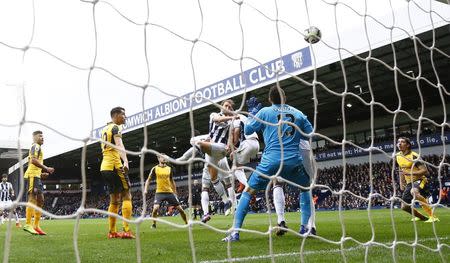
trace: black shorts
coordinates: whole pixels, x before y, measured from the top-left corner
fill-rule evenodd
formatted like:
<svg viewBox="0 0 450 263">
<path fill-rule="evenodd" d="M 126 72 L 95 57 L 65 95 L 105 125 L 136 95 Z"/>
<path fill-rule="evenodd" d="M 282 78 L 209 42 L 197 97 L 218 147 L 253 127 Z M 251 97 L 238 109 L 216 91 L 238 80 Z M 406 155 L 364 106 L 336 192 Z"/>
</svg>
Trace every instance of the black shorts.
<svg viewBox="0 0 450 263">
<path fill-rule="evenodd" d="M 129 189 L 130 187 L 130 183 L 127 175 L 122 172 L 118 170 L 114 170 L 112 171 L 101 171 L 101 173 L 103 177 L 107 184 L 109 192 L 114 194 L 123 192 L 124 191 Z"/>
<path fill-rule="evenodd" d="M 192 199 L 192 206 L 197 206 L 201 205 L 201 198 L 196 196 L 195 195 Z"/>
<path fill-rule="evenodd" d="M 429 196 L 429 192 L 426 178 L 425 178 L 414 181 L 413 183 L 408 183 L 405 188 L 405 191 L 403 192 L 402 199 L 407 203 L 411 203 L 413 197 L 411 194 L 411 189 L 413 188 L 417 188 L 419 191 L 420 195 L 421 195 L 426 198 L 427 197 Z"/>
<path fill-rule="evenodd" d="M 173 193 L 157 193 L 155 194 L 154 203 L 156 205 L 160 205 L 163 201 L 167 201 L 169 206 L 177 206 L 180 204 L 177 196 Z"/>
<path fill-rule="evenodd" d="M 38 177 L 29 177 L 28 179 L 27 177 L 25 181 L 26 185 L 27 193 L 31 193 L 36 195 L 38 194 L 42 194 L 44 189 L 43 190 L 43 185 L 40 178 Z"/>
</svg>

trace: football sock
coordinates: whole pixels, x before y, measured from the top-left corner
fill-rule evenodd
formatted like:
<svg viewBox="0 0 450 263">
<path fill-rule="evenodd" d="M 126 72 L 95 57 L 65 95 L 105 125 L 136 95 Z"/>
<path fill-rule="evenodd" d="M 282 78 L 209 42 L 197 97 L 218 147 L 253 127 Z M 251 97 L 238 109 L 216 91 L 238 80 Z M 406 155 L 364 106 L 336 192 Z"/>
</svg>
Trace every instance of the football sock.
<svg viewBox="0 0 450 263">
<path fill-rule="evenodd" d="M 233 207 L 237 206 L 236 205 L 236 197 L 233 187 L 230 186 L 227 190 L 228 192 L 229 198 L 231 202 Z"/>
<path fill-rule="evenodd" d="M 224 187 L 222 183 L 218 178 L 216 181 L 212 182 L 215 189 L 218 194 L 222 199 L 224 203 L 228 202 L 229 200 L 228 196 L 227 195 Z"/>
<path fill-rule="evenodd" d="M 35 210 L 34 213 L 34 228 L 39 228 L 39 225 L 41 216 L 41 212 L 37 210 Z"/>
<path fill-rule="evenodd" d="M 236 169 L 234 173 L 235 175 L 237 180 L 242 184 L 246 186 L 248 186 L 247 179 L 245 174 L 243 170 L 241 169 L 237 169 L 237 171 Z"/>
<path fill-rule="evenodd" d="M 301 225 L 307 225 L 310 217 L 311 215 L 311 200 L 310 191 L 300 192 L 300 200 L 301 220 Z"/>
<path fill-rule="evenodd" d="M 188 222 L 187 223 L 187 218 L 185 213 L 182 209 L 180 210 L 179 211 L 182 218 L 186 225 Z"/>
<path fill-rule="evenodd" d="M 122 203 L 122 214 L 125 219 L 131 219 L 132 213 L 132 204 L 131 200 L 123 200 Z M 128 232 L 130 230 L 129 225 L 129 223 L 124 220 L 123 223 L 123 228 L 125 232 Z"/>
<path fill-rule="evenodd" d="M 421 206 L 428 215 L 429 217 L 433 216 L 433 213 L 431 207 L 429 206 L 427 201 L 425 197 L 421 196 L 417 196 L 416 199 L 420 201 L 420 204 Z"/>
<path fill-rule="evenodd" d="M 249 204 L 251 199 L 251 194 L 247 192 L 243 192 L 242 194 L 235 213 L 235 219 L 234 228 L 241 228 L 243 224 L 244 219 L 248 211 Z"/>
<path fill-rule="evenodd" d="M 27 225 L 31 225 L 32 218 L 34 214 L 34 209 L 30 207 L 26 207 L 26 223 Z"/>
<path fill-rule="evenodd" d="M 201 204 L 204 215 L 209 214 L 209 195 L 208 191 L 202 191 L 201 196 Z"/>
<path fill-rule="evenodd" d="M 15 217 L 16 224 L 17 223 L 19 223 L 19 217 L 17 211 L 14 211 Z"/>
<path fill-rule="evenodd" d="M 285 221 L 285 198 L 283 188 L 279 186 L 276 186 L 273 190 L 273 200 L 277 217 L 277 223 L 279 224 L 283 221 Z"/>
<path fill-rule="evenodd" d="M 116 222 L 117 218 L 113 216 L 108 216 L 109 228 L 109 232 L 113 233 L 117 232 L 116 227 Z M 110 203 L 108 210 L 108 212 L 116 214 L 118 214 L 119 207 L 118 204 L 116 204 Z"/>
</svg>

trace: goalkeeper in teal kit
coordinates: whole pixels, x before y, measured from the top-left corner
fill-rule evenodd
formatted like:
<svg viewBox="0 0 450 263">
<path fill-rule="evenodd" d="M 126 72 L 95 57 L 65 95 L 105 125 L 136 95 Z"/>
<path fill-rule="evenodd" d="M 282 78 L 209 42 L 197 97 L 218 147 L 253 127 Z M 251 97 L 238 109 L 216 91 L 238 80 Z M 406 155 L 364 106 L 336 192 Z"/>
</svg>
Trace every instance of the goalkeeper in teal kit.
<svg viewBox="0 0 450 263">
<path fill-rule="evenodd" d="M 261 190 L 265 190 L 270 180 L 260 175 L 273 176 L 277 173 L 282 163 L 282 168 L 279 174 L 282 178 L 295 183 L 301 186 L 308 187 L 311 182 L 302 164 L 302 158 L 299 151 L 299 143 L 301 138 L 305 138 L 301 134 L 296 128 L 301 129 L 303 133 L 309 134 L 313 131 L 313 127 L 304 114 L 300 111 L 286 104 L 281 104 L 287 100 L 283 91 L 274 86 L 269 90 L 269 100 L 273 105 L 269 107 L 265 107 L 260 110 L 261 104 L 254 105 L 255 99 L 251 97 L 248 110 L 252 115 L 256 114 L 254 118 L 249 118 L 244 127 L 245 135 L 255 132 L 263 132 L 265 148 L 260 162 L 256 168 L 256 172 L 252 173 L 248 182 L 248 186 L 242 194 L 235 213 L 234 229 L 239 229 L 242 227 L 244 219 L 247 213 L 252 195 Z M 302 225 L 307 223 L 311 214 L 310 195 L 308 190 L 301 190 L 300 198 L 301 222 Z M 235 230 L 228 235 L 223 241 L 239 241 L 239 232 Z M 277 123 L 281 120 L 295 124 L 298 128 L 291 124 L 283 123 L 280 127 Z M 281 129 L 281 146 L 278 130 Z"/>
</svg>

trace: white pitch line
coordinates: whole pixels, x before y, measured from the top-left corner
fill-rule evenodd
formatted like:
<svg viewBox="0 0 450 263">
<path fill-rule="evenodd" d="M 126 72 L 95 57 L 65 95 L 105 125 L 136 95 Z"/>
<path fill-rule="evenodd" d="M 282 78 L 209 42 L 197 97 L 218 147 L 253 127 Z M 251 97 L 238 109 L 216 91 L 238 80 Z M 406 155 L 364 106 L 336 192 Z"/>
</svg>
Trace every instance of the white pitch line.
<svg viewBox="0 0 450 263">
<path fill-rule="evenodd" d="M 272 255 L 262 255 L 258 256 L 255 256 L 236 258 L 225 259 L 217 260 L 201 261 L 200 263 L 223 263 L 230 262 L 249 261 L 272 258 Z M 359 245 L 357 246 L 345 249 L 321 250 L 311 251 L 307 251 L 303 252 L 303 255 L 321 254 L 334 253 L 338 253 L 342 251 L 346 252 L 364 248 L 364 246 Z M 290 253 L 283 253 L 273 254 L 273 257 L 282 257 L 295 256 L 299 256 L 302 254 L 299 252 L 292 252 Z M 426 238 L 422 239 L 418 239 L 418 242 L 429 241 L 436 240 L 436 238 Z M 442 237 L 444 238 L 439 238 L 439 240 L 446 240 L 449 238 L 447 237 Z M 409 242 L 413 242 L 415 241 L 411 241 Z"/>
</svg>

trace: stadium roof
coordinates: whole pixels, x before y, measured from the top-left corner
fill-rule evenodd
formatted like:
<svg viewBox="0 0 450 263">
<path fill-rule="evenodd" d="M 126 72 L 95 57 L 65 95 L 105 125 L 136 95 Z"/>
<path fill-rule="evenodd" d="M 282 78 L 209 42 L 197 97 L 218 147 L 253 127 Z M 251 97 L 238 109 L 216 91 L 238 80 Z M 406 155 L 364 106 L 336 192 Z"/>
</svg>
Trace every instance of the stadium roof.
<svg viewBox="0 0 450 263">
<path fill-rule="evenodd" d="M 423 115 L 439 124 L 444 122 L 443 112 L 449 112 L 450 101 L 448 87 L 450 87 L 450 59 L 435 50 L 432 57 L 431 52 L 421 45 L 431 46 L 433 42 L 433 35 L 431 30 L 417 36 L 421 40 L 417 44 L 418 54 L 416 58 L 413 39 L 408 38 L 395 43 L 396 61 L 398 67 L 413 77 L 417 77 L 419 70 L 417 61 L 420 60 L 421 76 L 427 79 L 433 83 L 437 83 L 436 75 L 445 91 L 440 97 L 439 90 L 423 80 L 415 81 L 398 74 L 398 91 L 401 97 L 401 109 L 409 112 L 414 118 L 418 118 L 423 108 Z M 343 101 L 341 96 L 334 96 L 318 85 L 316 89 L 318 102 L 316 119 L 314 120 L 314 109 L 312 89 L 307 87 L 298 80 L 291 78 L 282 81 L 281 85 L 285 90 L 288 97 L 288 103 L 300 109 L 310 117 L 311 121 L 316 121 L 317 125 L 317 131 L 328 136 L 342 135 L 342 123 L 341 108 L 345 108 L 345 115 L 348 131 L 366 130 L 370 128 L 370 107 L 365 105 L 353 96 L 347 96 Z M 367 63 L 353 56 L 344 60 L 348 91 L 360 96 L 368 104 L 371 100 L 370 83 L 374 101 L 381 103 L 389 110 L 394 111 L 399 107 L 394 78 L 394 72 L 375 60 L 371 60 Z M 147 126 L 147 130 L 149 138 L 147 147 L 177 157 L 189 147 L 190 129 L 189 114 L 184 114 Z M 82 148 L 52 157 L 45 162 L 50 165 L 54 165 L 66 177 L 79 176 L 79 171 Z M 317 69 L 317 79 L 332 91 L 340 93 L 344 91 L 345 85 L 340 63 L 336 62 Z M 207 133 L 209 113 L 219 110 L 213 105 L 194 110 L 194 127 L 202 133 Z M 142 127 L 124 134 L 124 142 L 128 150 L 137 151 L 142 148 L 144 138 Z M 434 30 L 435 42 L 435 47 L 450 55 L 450 37 L 448 25 Z M 98 143 L 87 146 L 87 165 L 92 173 L 97 173 L 101 157 L 100 148 Z M 371 51 L 372 57 L 380 60 L 392 67 L 394 63 L 392 48 L 389 44 Z M 374 111 L 375 127 L 385 126 L 393 123 L 394 114 L 388 114 L 384 108 L 374 105 Z M 266 105 L 268 86 L 250 92 Z M 310 82 L 313 78 L 313 72 L 308 72 L 297 76 Z M 396 124 L 411 122 L 404 114 L 399 114 Z M 130 167 L 138 167 L 139 156 L 129 156 L 131 162 Z M 157 162 L 153 157 L 147 157 L 146 163 Z M 235 96 L 235 102 L 239 105 L 242 96 Z M 370 71 L 369 78 L 366 73 L 366 65 Z M 368 53 L 361 53 L 359 57 L 366 57 Z M 423 96 L 423 107 L 422 106 L 420 96 Z M 346 107 L 349 102 L 353 107 Z M 175 146 L 177 152 L 173 152 Z"/>
<path fill-rule="evenodd" d="M 1 173 L 9 171 L 7 170 L 18 161 L 19 157 L 18 155 L 17 142 L 13 141 L 6 140 L 2 140 L 1 142 L 0 140 L 0 171 Z M 21 150 L 20 159 L 21 159 L 26 157 L 28 153 L 28 148 L 27 150 L 26 148 Z"/>
</svg>

